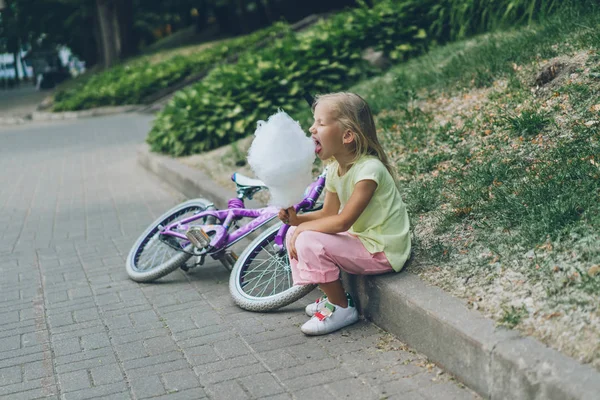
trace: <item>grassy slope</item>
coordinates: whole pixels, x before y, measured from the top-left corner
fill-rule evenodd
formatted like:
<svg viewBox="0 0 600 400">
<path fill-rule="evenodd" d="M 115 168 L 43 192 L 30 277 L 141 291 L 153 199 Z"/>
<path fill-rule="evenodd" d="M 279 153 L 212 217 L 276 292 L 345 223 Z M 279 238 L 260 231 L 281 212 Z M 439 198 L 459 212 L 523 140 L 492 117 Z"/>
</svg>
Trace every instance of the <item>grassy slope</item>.
<svg viewBox="0 0 600 400">
<path fill-rule="evenodd" d="M 375 110 L 380 135 L 388 152 L 396 162 L 401 190 L 410 211 L 418 257 L 411 269 L 430 281 L 468 300 L 469 304 L 505 325 L 519 329 L 580 360 L 600 369 L 600 255 L 598 230 L 600 226 L 600 37 L 599 12 L 578 16 L 561 16 L 531 28 L 482 36 L 436 49 L 425 56 L 394 68 L 383 76 L 360 84 L 352 89 L 365 97 Z M 536 76 L 550 60 L 568 65 L 554 80 L 538 88 L 535 83 Z"/>
</svg>

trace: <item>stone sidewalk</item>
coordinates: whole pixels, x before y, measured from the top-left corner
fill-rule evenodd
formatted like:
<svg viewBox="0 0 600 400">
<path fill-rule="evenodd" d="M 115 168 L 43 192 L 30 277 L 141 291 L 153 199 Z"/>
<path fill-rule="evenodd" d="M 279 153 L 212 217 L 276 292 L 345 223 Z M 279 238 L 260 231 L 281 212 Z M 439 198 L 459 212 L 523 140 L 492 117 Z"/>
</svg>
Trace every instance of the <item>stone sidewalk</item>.
<svg viewBox="0 0 600 400">
<path fill-rule="evenodd" d="M 310 338 L 299 332 L 299 325 L 304 322 L 303 307 L 312 297 L 274 313 L 258 314 L 243 311 L 234 305 L 228 293 L 228 272 L 214 261 L 188 274 L 176 272 L 154 284 L 139 284 L 127 279 L 123 262 L 135 238 L 154 218 L 184 199 L 136 164 L 136 150 L 148 132 L 150 117 L 134 115 L 117 116 L 0 128 L 0 321 L 0 397 L 12 399 L 58 398 L 63 399 L 115 398 L 120 399 L 168 398 L 173 399 L 300 399 L 322 397 L 361 399 L 470 399 L 479 397 L 393 337 L 365 321 L 329 336 Z"/>
</svg>

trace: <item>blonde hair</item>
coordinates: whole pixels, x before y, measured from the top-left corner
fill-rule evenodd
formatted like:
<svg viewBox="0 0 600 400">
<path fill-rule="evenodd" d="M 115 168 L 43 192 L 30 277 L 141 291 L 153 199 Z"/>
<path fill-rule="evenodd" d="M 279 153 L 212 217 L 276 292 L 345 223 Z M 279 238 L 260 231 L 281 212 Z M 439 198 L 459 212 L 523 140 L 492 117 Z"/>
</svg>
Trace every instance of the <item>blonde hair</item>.
<svg viewBox="0 0 600 400">
<path fill-rule="evenodd" d="M 332 110 L 336 113 L 335 118 L 341 126 L 343 130 L 351 130 L 355 135 L 354 145 L 355 155 L 353 163 L 363 156 L 368 155 L 375 156 L 382 162 L 394 179 L 395 177 L 395 172 L 388 159 L 377 137 L 375 124 L 370 108 L 365 100 L 360 96 L 354 93 L 346 92 L 339 92 L 326 94 L 316 96 L 312 106 L 313 113 L 319 102 L 326 101 L 331 106 Z"/>
</svg>

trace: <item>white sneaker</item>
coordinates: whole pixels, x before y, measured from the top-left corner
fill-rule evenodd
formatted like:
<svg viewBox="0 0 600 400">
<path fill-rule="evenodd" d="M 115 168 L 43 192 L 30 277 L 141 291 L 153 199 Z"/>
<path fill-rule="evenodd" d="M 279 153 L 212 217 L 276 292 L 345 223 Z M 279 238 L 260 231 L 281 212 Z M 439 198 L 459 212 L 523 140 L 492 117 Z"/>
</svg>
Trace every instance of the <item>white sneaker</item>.
<svg viewBox="0 0 600 400">
<path fill-rule="evenodd" d="M 318 311 L 322 308 L 325 303 L 327 299 L 327 295 L 324 294 L 314 302 L 307 305 L 305 309 L 305 313 L 310 317 L 311 317 Z M 349 305 L 354 306 L 354 302 L 352 298 L 349 293 L 346 293 L 346 297 L 348 301 Z"/>
<path fill-rule="evenodd" d="M 330 333 L 352 324 L 358 321 L 359 317 L 357 309 L 353 306 L 349 304 L 348 307 L 344 308 L 334 305 L 326 301 L 321 309 L 314 314 L 315 315 L 300 328 L 302 332 L 307 335 L 322 335 Z"/>
<path fill-rule="evenodd" d="M 308 316 L 311 317 L 318 311 L 322 308 L 326 301 L 327 297 L 326 295 L 323 295 L 314 302 L 306 306 L 305 311 Z"/>
</svg>

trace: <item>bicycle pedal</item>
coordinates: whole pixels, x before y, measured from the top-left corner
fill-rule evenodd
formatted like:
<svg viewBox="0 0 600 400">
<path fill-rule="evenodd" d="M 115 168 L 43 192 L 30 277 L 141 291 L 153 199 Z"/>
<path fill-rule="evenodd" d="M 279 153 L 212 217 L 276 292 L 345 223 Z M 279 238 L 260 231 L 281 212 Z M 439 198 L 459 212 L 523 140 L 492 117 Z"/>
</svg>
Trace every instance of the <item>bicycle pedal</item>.
<svg viewBox="0 0 600 400">
<path fill-rule="evenodd" d="M 202 249 L 210 245 L 210 238 L 206 232 L 200 227 L 190 227 L 185 234 L 189 241 L 197 248 Z"/>
</svg>

